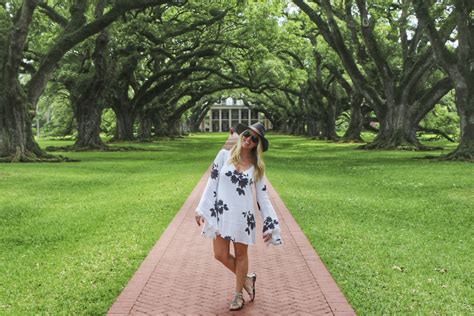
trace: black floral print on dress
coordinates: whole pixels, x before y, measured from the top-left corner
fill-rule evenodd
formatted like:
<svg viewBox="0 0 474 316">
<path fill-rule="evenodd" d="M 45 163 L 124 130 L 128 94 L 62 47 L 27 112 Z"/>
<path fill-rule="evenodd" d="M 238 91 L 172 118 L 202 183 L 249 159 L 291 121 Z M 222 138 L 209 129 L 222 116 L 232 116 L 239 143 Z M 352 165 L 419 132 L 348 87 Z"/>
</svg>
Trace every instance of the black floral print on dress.
<svg viewBox="0 0 474 316">
<path fill-rule="evenodd" d="M 274 229 L 276 227 L 274 226 L 279 224 L 277 220 L 275 219 L 273 219 L 269 216 L 265 218 L 263 225 L 263 233 L 270 229 Z"/>
<path fill-rule="evenodd" d="M 247 220 L 247 227 L 245 230 L 248 234 L 249 236 L 252 230 L 255 228 L 256 224 L 254 216 L 251 211 L 247 211 L 242 213 Z"/>
<path fill-rule="evenodd" d="M 225 240 L 228 240 L 234 242 L 235 242 L 235 238 L 230 236 L 226 236 L 222 238 Z"/>
<path fill-rule="evenodd" d="M 218 164 L 213 164 L 211 171 L 210 177 L 212 178 L 210 179 L 217 179 L 217 178 L 219 174 Z"/>
<path fill-rule="evenodd" d="M 228 206 L 222 201 L 224 200 L 216 200 L 215 203 L 214 208 L 209 209 L 211 213 L 211 217 L 215 217 L 217 218 L 217 222 L 219 222 L 219 215 L 221 215 L 224 213 L 224 209 L 225 211 L 229 210 Z"/>
<path fill-rule="evenodd" d="M 230 179 L 233 184 L 237 184 L 237 186 L 236 191 L 237 191 L 239 195 L 245 195 L 245 193 L 244 189 L 249 183 L 249 179 L 243 172 L 239 172 L 236 170 L 232 171 L 234 172 L 228 171 L 228 172 L 224 174 L 229 177 L 230 177 Z"/>
<path fill-rule="evenodd" d="M 270 184 L 266 184 L 264 176 L 256 182 L 255 175 L 255 167 L 240 172 L 230 160 L 230 150 L 222 149 L 214 160 L 209 169 L 210 174 L 204 191 L 195 213 L 202 214 L 206 220 L 203 226 L 203 236 L 214 238 L 218 235 L 226 240 L 250 245 L 256 243 L 257 230 L 262 231 L 263 227 L 256 225 L 256 217 L 261 215 L 262 223 L 269 217 L 265 223 L 265 234 L 272 233 L 270 244 L 278 245 L 282 243 L 278 221 L 277 215 L 267 194 L 270 189 Z M 259 209 L 257 216 L 257 205 L 254 206 L 254 197 L 258 203 Z M 256 190 L 252 190 L 254 185 Z"/>
</svg>

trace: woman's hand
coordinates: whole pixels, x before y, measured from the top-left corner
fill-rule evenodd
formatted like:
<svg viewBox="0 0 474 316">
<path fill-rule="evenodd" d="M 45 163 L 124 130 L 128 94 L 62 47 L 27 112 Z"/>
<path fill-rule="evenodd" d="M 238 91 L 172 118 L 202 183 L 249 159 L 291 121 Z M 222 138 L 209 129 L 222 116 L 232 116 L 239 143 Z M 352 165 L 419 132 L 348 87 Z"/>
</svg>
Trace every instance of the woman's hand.
<svg viewBox="0 0 474 316">
<path fill-rule="evenodd" d="M 201 216 L 200 215 L 196 215 L 195 218 L 198 226 L 202 225 L 200 224 L 203 223 L 204 223 L 204 218 Z"/>
<path fill-rule="evenodd" d="M 271 232 L 270 234 L 263 235 L 263 238 L 265 243 L 269 241 L 270 239 L 271 241 L 272 236 Z"/>
</svg>

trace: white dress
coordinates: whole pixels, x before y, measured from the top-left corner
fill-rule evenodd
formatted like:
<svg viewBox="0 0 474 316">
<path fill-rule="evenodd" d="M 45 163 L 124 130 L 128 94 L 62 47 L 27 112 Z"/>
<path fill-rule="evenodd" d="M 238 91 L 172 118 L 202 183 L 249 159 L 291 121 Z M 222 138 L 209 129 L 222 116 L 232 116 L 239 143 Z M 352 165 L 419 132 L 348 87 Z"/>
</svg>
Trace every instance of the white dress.
<svg viewBox="0 0 474 316">
<path fill-rule="evenodd" d="M 231 150 L 221 149 L 215 159 L 204 191 L 195 212 L 204 218 L 202 233 L 203 236 L 214 238 L 218 235 L 225 239 L 249 245 L 255 244 L 256 236 L 256 224 L 252 186 L 254 182 L 253 177 L 254 166 L 241 172 L 237 171 L 234 165 L 228 161 Z M 257 201 L 260 208 L 259 212 L 263 222 L 263 235 L 272 234 L 272 238 L 266 243 L 276 245 L 282 244 L 279 222 L 275 211 L 268 198 L 265 176 L 260 181 L 256 182 L 256 189 Z"/>
</svg>

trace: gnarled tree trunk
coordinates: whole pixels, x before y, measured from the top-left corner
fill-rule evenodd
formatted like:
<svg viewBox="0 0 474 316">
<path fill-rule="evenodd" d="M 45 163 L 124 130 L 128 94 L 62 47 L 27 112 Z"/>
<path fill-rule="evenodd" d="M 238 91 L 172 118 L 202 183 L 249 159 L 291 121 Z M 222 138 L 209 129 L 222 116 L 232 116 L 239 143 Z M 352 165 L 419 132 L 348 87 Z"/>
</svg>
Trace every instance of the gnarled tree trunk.
<svg viewBox="0 0 474 316">
<path fill-rule="evenodd" d="M 94 62 L 95 72 L 90 84 L 87 84 L 84 90 L 74 91 L 78 96 L 75 100 L 74 109 L 74 113 L 78 126 L 78 137 L 73 147 L 77 150 L 100 149 L 107 149 L 100 137 L 100 129 L 102 112 L 104 107 L 103 102 L 103 96 L 106 86 L 107 78 L 106 80 L 108 34 L 106 28 L 99 33 L 96 42 L 94 54 Z M 98 15 L 102 14 L 103 7 L 98 7 Z M 79 84 L 75 89 L 81 89 Z"/>
<path fill-rule="evenodd" d="M 74 112 L 78 127 L 78 136 L 74 146 L 74 150 L 85 150 L 104 149 L 107 147 L 100 138 L 100 128 L 102 111 L 102 107 L 98 107 L 94 99 L 86 98 L 88 99 L 80 101 L 74 108 Z"/>
<path fill-rule="evenodd" d="M 130 141 L 134 140 L 134 125 L 136 114 L 125 106 L 113 106 L 112 109 L 116 115 L 116 129 L 114 137 L 114 141 Z"/>
<path fill-rule="evenodd" d="M 159 115 L 158 112 L 155 108 L 151 116 L 154 131 L 154 135 L 159 137 L 170 136 L 170 132 L 168 129 L 167 123 L 165 119 L 163 118 L 161 112 Z"/>
<path fill-rule="evenodd" d="M 272 131 L 277 132 L 278 132 L 282 133 L 286 131 L 285 126 L 286 128 L 286 123 L 284 122 L 284 118 L 279 117 L 275 119 L 274 120 L 272 123 Z"/>
<path fill-rule="evenodd" d="M 447 155 L 447 159 L 458 160 L 474 160 L 474 78 L 470 78 L 473 80 L 464 84 L 457 83 L 455 88 L 456 96 L 456 104 L 458 112 L 460 116 L 460 142 L 457 148 L 452 152 Z"/>
<path fill-rule="evenodd" d="M 170 119 L 172 120 L 168 120 L 166 125 L 167 127 L 168 136 L 180 136 L 182 135 L 181 124 L 180 119 Z"/>
<path fill-rule="evenodd" d="M 190 125 L 191 132 L 199 132 L 201 123 L 204 120 L 207 113 L 209 109 L 209 105 L 212 101 L 210 99 L 209 101 L 205 103 L 200 105 L 199 107 L 194 110 L 191 116 L 191 120 Z"/>
<path fill-rule="evenodd" d="M 474 46 L 474 28 L 472 22 L 472 15 L 474 10 L 474 6 L 471 1 L 455 1 L 453 13 L 456 19 L 458 44 L 454 51 L 452 47 L 447 48 L 441 30 L 444 26 L 449 24 L 449 19 L 445 20 L 443 25 L 437 30 L 436 24 L 436 19 L 430 16 L 429 9 L 433 4 L 421 1 L 416 1 L 414 5 L 417 17 L 422 25 L 426 28 L 433 50 L 433 55 L 435 59 L 446 72 L 451 80 L 454 86 L 456 97 L 456 105 L 460 119 L 461 138 L 458 147 L 444 158 L 451 160 L 461 160 L 474 161 Z"/>
<path fill-rule="evenodd" d="M 152 137 L 152 132 L 153 122 L 151 118 L 146 111 L 143 111 L 139 113 L 138 118 L 139 128 L 138 132 L 138 136 L 141 141 L 150 141 Z"/>
<path fill-rule="evenodd" d="M 319 135 L 319 131 L 317 129 L 317 122 L 315 117 L 310 115 L 307 118 L 306 123 L 307 121 L 307 130 L 306 132 L 307 136 L 311 137 L 315 137 Z"/>
<path fill-rule="evenodd" d="M 322 133 L 322 137 L 328 140 L 338 140 L 339 137 L 337 136 L 336 129 L 336 102 L 335 98 L 328 98 L 328 102 L 326 112 L 326 118 L 324 122 Z"/>
<path fill-rule="evenodd" d="M 349 125 L 343 137 L 343 141 L 358 142 L 363 142 L 361 137 L 361 133 L 363 125 L 363 119 L 361 109 L 361 104 L 363 99 L 361 95 L 357 93 L 353 93 L 351 97 L 351 103 L 350 107 L 351 109 L 351 113 Z"/>
<path fill-rule="evenodd" d="M 416 136 L 416 130 L 417 124 L 413 122 L 413 119 L 403 110 L 407 107 L 399 106 L 390 106 L 385 113 L 378 115 L 380 122 L 380 129 L 375 139 L 371 143 L 358 147 L 362 149 L 407 149 L 414 150 L 419 148 L 421 149 L 425 148 L 419 141 Z"/>
<path fill-rule="evenodd" d="M 0 90 L 0 161 L 7 162 L 23 162 L 46 161 L 58 161 L 62 159 L 49 155 L 38 146 L 34 139 L 31 127 L 31 114 L 28 110 L 27 102 L 16 87 L 13 89 L 8 89 L 6 85 L 1 84 L 4 88 Z"/>
<path fill-rule="evenodd" d="M 288 122 L 288 129 L 290 134 L 295 135 L 304 135 L 305 133 L 305 129 L 304 120 L 298 117 L 292 117 Z"/>
<path fill-rule="evenodd" d="M 49 155 L 39 148 L 34 139 L 31 127 L 33 108 L 29 105 L 26 97 L 18 80 L 19 71 L 19 67 L 22 60 L 22 55 L 33 14 L 36 6 L 36 1 L 29 0 L 25 0 L 18 12 L 14 23 L 11 27 L 12 31 L 10 34 L 0 34 L 0 136 L 0 161 L 5 162 L 24 162 L 48 160 L 59 161 L 60 159 Z"/>
</svg>

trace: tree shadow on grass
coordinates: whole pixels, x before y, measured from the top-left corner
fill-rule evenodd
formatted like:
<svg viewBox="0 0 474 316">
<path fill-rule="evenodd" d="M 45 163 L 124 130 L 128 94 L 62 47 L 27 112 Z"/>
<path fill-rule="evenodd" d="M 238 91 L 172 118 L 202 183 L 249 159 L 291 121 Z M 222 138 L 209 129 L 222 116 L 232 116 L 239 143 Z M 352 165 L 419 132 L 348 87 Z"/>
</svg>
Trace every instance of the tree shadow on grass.
<svg viewBox="0 0 474 316">
<path fill-rule="evenodd" d="M 278 154 L 268 158 L 272 165 L 287 165 L 289 169 L 292 166 L 313 166 L 319 168 L 326 166 L 387 166 L 401 166 L 406 165 L 412 167 L 416 167 L 417 163 L 422 164 L 440 162 L 446 162 L 446 160 L 436 158 L 434 159 L 427 159 L 426 156 L 418 156 L 406 155 L 402 152 L 396 151 L 392 153 L 384 151 L 375 152 L 344 150 L 331 148 L 323 150 L 314 150 L 317 152 L 306 153 L 297 151 L 293 151 L 287 155 Z"/>
</svg>

